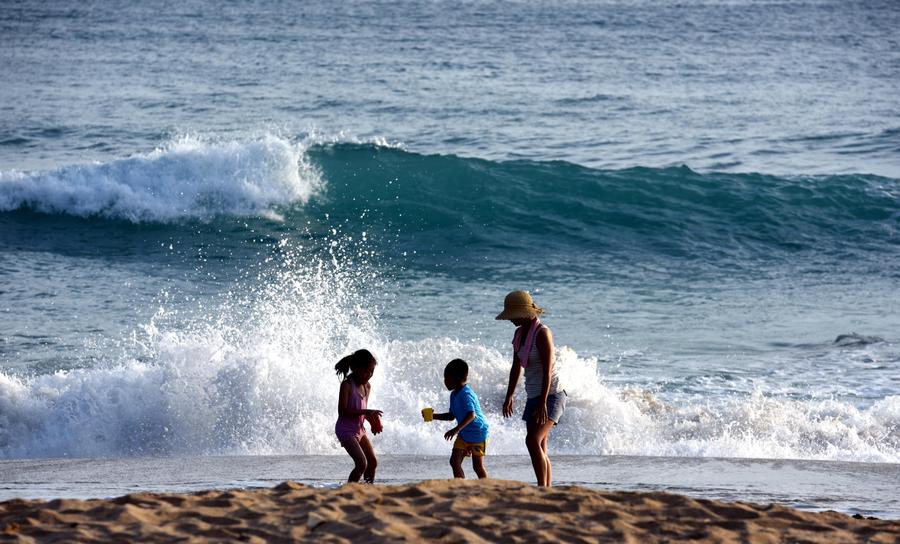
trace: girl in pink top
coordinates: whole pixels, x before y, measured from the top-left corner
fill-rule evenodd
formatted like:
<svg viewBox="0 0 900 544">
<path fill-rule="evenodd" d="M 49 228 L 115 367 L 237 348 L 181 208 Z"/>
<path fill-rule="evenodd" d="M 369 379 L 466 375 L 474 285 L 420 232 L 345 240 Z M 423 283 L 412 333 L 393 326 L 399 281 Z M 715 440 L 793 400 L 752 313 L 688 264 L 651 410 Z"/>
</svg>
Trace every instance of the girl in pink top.
<svg viewBox="0 0 900 544">
<path fill-rule="evenodd" d="M 335 427 L 335 432 L 339 441 L 354 461 L 355 466 L 349 477 L 348 482 L 358 482 L 362 476 L 366 483 L 374 483 L 377 461 L 373 447 L 365 431 L 364 422 L 367 418 L 374 434 L 378 434 L 381 430 L 380 418 L 383 413 L 379 410 L 367 409 L 367 402 L 371 387 L 369 383 L 377 363 L 373 355 L 367 350 L 361 349 L 343 358 L 334 366 L 338 375 L 343 375 L 339 393 L 338 418 Z"/>
</svg>

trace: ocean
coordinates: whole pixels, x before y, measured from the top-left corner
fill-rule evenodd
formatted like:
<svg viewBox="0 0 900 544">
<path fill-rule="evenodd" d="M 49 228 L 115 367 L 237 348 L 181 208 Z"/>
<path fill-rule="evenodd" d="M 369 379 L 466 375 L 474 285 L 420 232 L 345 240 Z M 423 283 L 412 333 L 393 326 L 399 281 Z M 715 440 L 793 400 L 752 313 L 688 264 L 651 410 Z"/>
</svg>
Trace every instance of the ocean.
<svg viewBox="0 0 900 544">
<path fill-rule="evenodd" d="M 491 449 L 509 477 L 529 479 L 522 422 L 499 415 L 511 359 L 512 325 L 494 320 L 508 291 L 526 288 L 546 310 L 570 407 L 550 438 L 561 482 L 658 489 L 900 517 L 900 106 L 900 10 L 894 2 L 813 1 L 511 2 L 247 2 L 24 2 L 0 4 L 0 483 L 3 496 L 85 496 L 128 489 L 181 489 L 194 480 L 210 487 L 267 482 L 250 474 L 275 458 L 300 467 L 350 465 L 332 434 L 338 386 L 333 363 L 356 348 L 369 348 L 378 359 L 370 405 L 385 412 L 385 432 L 374 439 L 375 448 L 397 462 L 390 479 L 408 482 L 421 473 L 414 459 L 448 455 L 441 430 L 421 421 L 419 408 L 447 404 L 442 368 L 451 358 L 464 357 L 491 426 Z M 803 493 L 801 471 L 821 484 L 838 471 L 845 485 Z M 344 478 L 336 467 L 323 478 L 292 468 L 294 479 L 330 486 Z M 153 467 L 187 460 L 199 471 L 172 479 Z M 731 474 L 726 487 L 715 487 L 717 473 Z"/>
</svg>

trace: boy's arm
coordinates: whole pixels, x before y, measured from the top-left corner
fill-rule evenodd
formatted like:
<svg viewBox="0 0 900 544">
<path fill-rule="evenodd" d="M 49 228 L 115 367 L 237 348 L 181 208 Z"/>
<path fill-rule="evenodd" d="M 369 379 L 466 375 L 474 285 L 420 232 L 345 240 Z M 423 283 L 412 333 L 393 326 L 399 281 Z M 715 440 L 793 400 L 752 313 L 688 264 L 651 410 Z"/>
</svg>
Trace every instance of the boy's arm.
<svg viewBox="0 0 900 544">
<path fill-rule="evenodd" d="M 474 411 L 470 411 L 462 421 L 458 425 L 446 432 L 444 436 L 446 440 L 450 440 L 453 436 L 457 434 L 464 428 L 469 424 L 475 420 L 476 416 Z"/>
<path fill-rule="evenodd" d="M 451 412 L 447 412 L 445 413 L 434 413 L 432 417 L 434 419 L 432 420 L 450 421 L 454 419 L 454 417 Z"/>
</svg>

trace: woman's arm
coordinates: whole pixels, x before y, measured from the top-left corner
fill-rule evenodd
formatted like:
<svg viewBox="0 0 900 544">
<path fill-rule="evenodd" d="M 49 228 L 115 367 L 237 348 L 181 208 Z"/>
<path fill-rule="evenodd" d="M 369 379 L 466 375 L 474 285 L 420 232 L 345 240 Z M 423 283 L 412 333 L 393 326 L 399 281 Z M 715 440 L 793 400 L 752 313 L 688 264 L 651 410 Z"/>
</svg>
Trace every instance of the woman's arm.
<svg viewBox="0 0 900 544">
<path fill-rule="evenodd" d="M 514 352 L 510 374 L 508 388 L 502 411 L 504 417 L 510 417 L 513 412 L 513 398 L 521 373 L 521 367 Z"/>
</svg>

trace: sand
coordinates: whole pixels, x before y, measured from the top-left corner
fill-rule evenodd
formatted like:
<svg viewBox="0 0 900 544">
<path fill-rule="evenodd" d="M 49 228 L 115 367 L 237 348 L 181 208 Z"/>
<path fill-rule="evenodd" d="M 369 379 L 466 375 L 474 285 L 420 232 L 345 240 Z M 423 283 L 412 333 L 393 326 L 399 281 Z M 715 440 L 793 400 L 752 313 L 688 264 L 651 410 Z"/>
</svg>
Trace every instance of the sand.
<svg viewBox="0 0 900 544">
<path fill-rule="evenodd" d="M 900 542 L 900 521 L 856 518 L 835 512 L 811 513 L 774 505 L 732 504 L 663 493 L 602 492 L 578 487 L 539 488 L 516 481 L 438 480 L 398 486 L 367 486 L 353 483 L 337 489 L 310 488 L 290 481 L 271 489 L 212 491 L 189 494 L 133 494 L 114 499 L 33 501 L 15 500 L 0 503 L 0 541 L 39 542 L 101 541 L 106 542 L 140 541 L 144 542 L 205 541 L 282 542 L 299 540 L 321 542 L 433 541 L 450 542 L 681 542 Z"/>
</svg>

